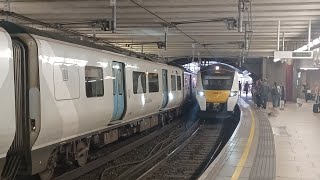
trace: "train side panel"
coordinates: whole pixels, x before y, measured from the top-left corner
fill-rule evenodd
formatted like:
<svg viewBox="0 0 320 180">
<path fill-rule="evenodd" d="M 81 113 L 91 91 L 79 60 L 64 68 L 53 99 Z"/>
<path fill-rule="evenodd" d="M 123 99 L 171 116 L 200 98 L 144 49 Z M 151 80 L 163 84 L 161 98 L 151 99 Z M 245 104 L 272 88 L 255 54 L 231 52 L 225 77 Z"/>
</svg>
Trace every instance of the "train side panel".
<svg viewBox="0 0 320 180">
<path fill-rule="evenodd" d="M 239 90 L 239 74 L 240 73 L 236 72 L 235 73 L 232 86 L 231 91 L 232 92 L 237 92 L 236 94 L 238 95 L 230 97 L 228 99 L 227 107 L 227 111 L 231 112 L 235 110 L 234 109 L 236 105 L 238 102 L 239 96 L 238 98 Z"/>
<path fill-rule="evenodd" d="M 69 139 L 91 131 L 97 130 L 107 125 L 110 121 L 112 116 L 113 108 L 112 85 L 111 70 L 106 67 L 110 66 L 111 61 L 106 58 L 104 53 L 92 51 L 87 49 L 72 46 L 52 41 L 38 39 L 39 66 L 40 72 L 41 106 L 41 131 L 33 149 L 36 149 Z M 100 96 L 87 97 L 86 90 L 86 66 L 92 67 L 96 67 L 98 72 L 92 72 L 90 76 L 99 76 L 99 70 L 101 70 L 105 76 L 103 82 L 104 93 Z"/>
<path fill-rule="evenodd" d="M 15 115 L 15 96 L 14 91 L 15 93 L 14 86 L 14 66 L 12 56 L 12 42 L 10 36 L 4 29 L 0 28 L 0 100 L 1 98 L 0 105 L 0 112 L 1 116 L 0 121 L 1 124 L 0 127 L 0 174 L 1 174 L 5 161 L 5 157 L 13 141 L 15 133 L 16 126 Z"/>
<path fill-rule="evenodd" d="M 162 64 L 145 61 L 139 59 L 116 54 L 59 41 L 34 35 L 31 36 L 36 40 L 38 50 L 39 66 L 40 98 L 41 115 L 40 132 L 32 148 L 32 174 L 40 172 L 46 169 L 50 153 L 58 146 L 71 142 L 72 140 L 79 139 L 98 133 L 109 127 L 114 123 L 130 122 L 137 119 L 141 119 L 150 115 L 160 112 L 163 100 L 162 93 L 162 69 L 168 69 L 168 75 L 169 100 L 165 110 L 175 108 L 181 105 L 183 101 L 183 82 L 182 69 Z M 125 108 L 123 116 L 120 120 L 112 120 L 114 109 L 113 81 L 114 79 L 112 71 L 114 62 L 124 63 L 125 103 Z M 134 93 L 133 84 L 133 72 L 143 72 L 145 75 L 145 83 L 143 93 Z M 158 92 L 150 92 L 150 88 L 155 85 L 149 84 L 149 78 L 151 74 L 158 74 Z M 176 90 L 171 90 L 171 75 L 175 75 L 175 82 Z M 180 78 L 178 85 L 178 75 Z"/>
<path fill-rule="evenodd" d="M 174 67 L 168 67 L 168 88 L 169 96 L 168 94 L 169 99 L 168 103 L 167 108 L 173 108 L 178 106 L 181 105 L 181 104 L 183 100 L 183 87 L 182 83 L 183 83 L 182 69 L 181 69 Z M 177 82 L 179 82 L 178 77 L 180 78 L 180 83 Z"/>
<path fill-rule="evenodd" d="M 129 121 L 127 120 L 135 119 L 152 114 L 158 112 L 161 106 L 162 101 L 161 92 L 161 71 L 162 65 L 139 60 L 132 58 L 128 58 L 126 62 L 126 87 L 127 107 L 126 114 L 123 121 Z M 151 78 L 151 75 L 158 76 L 158 90 L 153 90 L 157 92 L 150 92 L 149 75 Z"/>
</svg>

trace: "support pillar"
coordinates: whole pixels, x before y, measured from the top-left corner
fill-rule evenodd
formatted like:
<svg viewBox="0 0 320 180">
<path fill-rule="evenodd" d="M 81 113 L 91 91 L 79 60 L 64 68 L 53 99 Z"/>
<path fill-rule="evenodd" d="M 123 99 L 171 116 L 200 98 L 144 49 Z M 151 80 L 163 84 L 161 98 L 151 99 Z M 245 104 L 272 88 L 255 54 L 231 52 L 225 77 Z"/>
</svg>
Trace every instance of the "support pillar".
<svg viewBox="0 0 320 180">
<path fill-rule="evenodd" d="M 286 62 L 286 99 L 289 101 L 293 101 L 294 99 L 293 100 L 294 85 L 294 81 L 293 83 L 294 77 L 293 79 L 294 71 L 293 61 L 292 59 L 288 59 Z"/>
<path fill-rule="evenodd" d="M 261 76 L 262 74 L 261 79 L 264 80 L 262 79 L 267 79 L 267 64 L 268 58 L 262 58 L 262 72 Z"/>
</svg>

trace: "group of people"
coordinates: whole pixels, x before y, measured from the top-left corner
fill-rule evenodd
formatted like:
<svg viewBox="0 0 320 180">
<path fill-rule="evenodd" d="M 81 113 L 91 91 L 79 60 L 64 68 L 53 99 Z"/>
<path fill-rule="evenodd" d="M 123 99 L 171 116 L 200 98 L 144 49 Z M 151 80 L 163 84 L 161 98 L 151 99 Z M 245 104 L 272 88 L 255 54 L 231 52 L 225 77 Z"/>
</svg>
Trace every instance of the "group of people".
<svg viewBox="0 0 320 180">
<path fill-rule="evenodd" d="M 252 84 L 252 96 L 254 101 L 258 108 L 262 108 L 266 109 L 269 95 L 271 95 L 273 107 L 274 108 L 280 107 L 280 109 L 283 109 L 286 100 L 285 87 L 282 83 L 279 86 L 276 82 L 271 86 L 268 84 L 266 79 L 264 80 L 259 80 Z"/>
<path fill-rule="evenodd" d="M 244 86 L 243 90 L 245 93 L 247 97 L 250 89 L 250 86 L 247 80 Z M 242 84 L 239 80 L 239 89 L 240 95 L 241 97 L 242 89 Z"/>
</svg>

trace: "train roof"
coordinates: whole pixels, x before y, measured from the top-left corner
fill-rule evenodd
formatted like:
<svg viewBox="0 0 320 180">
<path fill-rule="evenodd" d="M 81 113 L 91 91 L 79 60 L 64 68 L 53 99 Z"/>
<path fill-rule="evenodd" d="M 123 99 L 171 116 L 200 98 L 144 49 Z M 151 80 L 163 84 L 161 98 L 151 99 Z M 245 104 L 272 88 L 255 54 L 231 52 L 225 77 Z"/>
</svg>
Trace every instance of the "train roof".
<svg viewBox="0 0 320 180">
<path fill-rule="evenodd" d="M 61 35 L 56 32 L 52 32 L 43 30 L 39 30 L 34 28 L 28 27 L 3 20 L 0 20 L 0 27 L 4 28 L 9 34 L 17 34 L 24 33 L 29 34 L 36 35 L 61 41 L 79 45 L 92 48 L 97 49 L 103 50 L 136 58 L 143 60 L 147 60 L 151 62 L 159 63 L 161 62 L 153 61 L 149 58 L 149 59 L 145 56 L 137 54 L 137 53 L 129 51 L 125 52 L 127 50 L 111 45 L 110 46 L 104 45 L 100 45 L 93 42 L 91 42 L 87 40 L 82 40 Z M 165 64 L 167 63 L 163 63 L 161 64 Z"/>
<path fill-rule="evenodd" d="M 215 63 L 208 66 L 202 67 L 201 66 L 200 71 L 205 71 L 213 69 L 215 69 L 215 68 L 217 65 L 225 67 L 223 68 L 230 71 L 237 71 L 237 72 L 242 74 L 242 71 L 237 68 L 234 67 L 228 64 L 217 62 L 215 62 Z"/>
</svg>

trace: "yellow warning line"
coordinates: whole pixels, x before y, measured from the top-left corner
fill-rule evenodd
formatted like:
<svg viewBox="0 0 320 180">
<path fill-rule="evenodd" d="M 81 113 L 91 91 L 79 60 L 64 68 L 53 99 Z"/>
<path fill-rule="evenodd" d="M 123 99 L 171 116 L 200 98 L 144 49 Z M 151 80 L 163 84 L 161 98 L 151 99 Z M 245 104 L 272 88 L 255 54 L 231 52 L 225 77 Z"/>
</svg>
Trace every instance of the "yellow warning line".
<svg viewBox="0 0 320 180">
<path fill-rule="evenodd" d="M 238 162 L 237 167 L 234 172 L 231 178 L 231 180 L 238 180 L 240 176 L 240 175 L 248 157 L 249 152 L 251 147 L 254 136 L 255 128 L 255 120 L 254 115 L 251 109 L 249 107 L 249 110 L 251 114 L 252 122 L 251 120 L 251 125 L 250 134 L 244 150 L 240 159 L 239 164 Z"/>
</svg>

